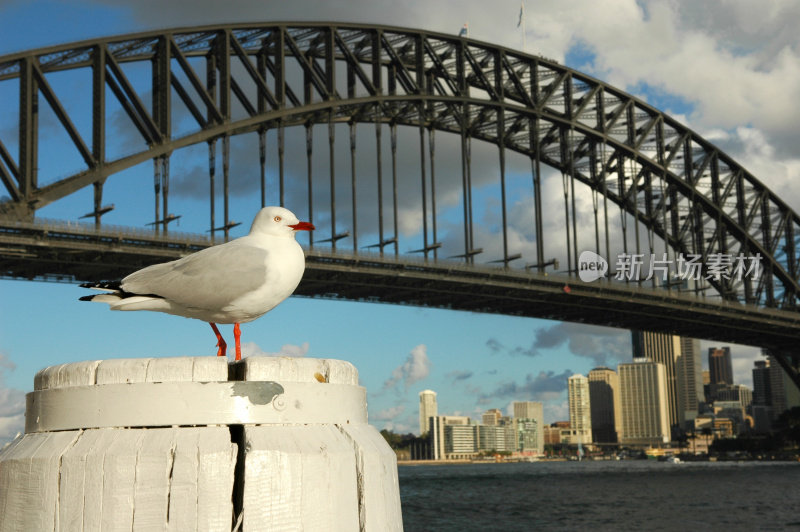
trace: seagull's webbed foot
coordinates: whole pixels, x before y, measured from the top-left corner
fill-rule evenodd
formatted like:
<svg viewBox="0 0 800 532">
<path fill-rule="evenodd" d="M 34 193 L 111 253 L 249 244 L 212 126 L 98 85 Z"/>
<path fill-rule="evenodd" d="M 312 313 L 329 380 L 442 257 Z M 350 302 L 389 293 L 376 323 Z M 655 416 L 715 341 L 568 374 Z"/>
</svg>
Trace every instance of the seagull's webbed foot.
<svg viewBox="0 0 800 532">
<path fill-rule="evenodd" d="M 215 323 L 208 322 L 213 330 L 216 336 L 218 341 L 216 345 L 218 348 L 217 356 L 226 356 L 227 345 L 217 327 Z M 238 337 L 237 339 L 237 347 L 238 345 Z"/>
</svg>

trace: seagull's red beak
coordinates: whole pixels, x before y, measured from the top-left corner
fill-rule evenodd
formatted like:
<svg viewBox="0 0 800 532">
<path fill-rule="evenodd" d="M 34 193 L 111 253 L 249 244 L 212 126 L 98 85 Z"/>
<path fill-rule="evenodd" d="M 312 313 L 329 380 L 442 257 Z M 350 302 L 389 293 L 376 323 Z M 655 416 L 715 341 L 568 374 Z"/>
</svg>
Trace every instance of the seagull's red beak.
<svg viewBox="0 0 800 532">
<path fill-rule="evenodd" d="M 298 223 L 293 225 L 289 225 L 289 228 L 290 227 L 296 231 L 304 231 L 302 230 L 310 231 L 315 229 L 314 225 L 309 222 L 300 222 Z"/>
</svg>

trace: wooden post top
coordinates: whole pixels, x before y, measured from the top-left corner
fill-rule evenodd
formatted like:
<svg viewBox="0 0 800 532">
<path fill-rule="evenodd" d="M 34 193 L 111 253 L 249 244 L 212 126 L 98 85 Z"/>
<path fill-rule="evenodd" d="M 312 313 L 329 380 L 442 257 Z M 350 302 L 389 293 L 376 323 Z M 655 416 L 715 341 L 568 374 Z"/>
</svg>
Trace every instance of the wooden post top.
<svg viewBox="0 0 800 532">
<path fill-rule="evenodd" d="M 129 359 L 112 359 L 67 363 L 43 368 L 34 377 L 34 391 L 68 387 L 113 384 L 181 382 L 210 382 L 236 380 L 243 381 L 262 381 L 325 382 L 333 384 L 358 385 L 358 370 L 350 363 L 343 360 L 290 357 L 272 357 L 260 356 L 246 357 L 239 362 L 230 361 L 225 357 L 200 356 L 194 357 L 141 358 Z"/>
<path fill-rule="evenodd" d="M 366 392 L 358 383 L 358 372 L 352 364 L 342 360 L 281 357 L 248 357 L 238 362 L 229 362 L 223 357 L 177 357 L 170 358 L 116 359 L 71 363 L 48 367 L 36 374 L 33 391 L 27 395 L 26 433 L 116 427 L 153 427 L 291 423 L 310 424 L 322 423 L 335 424 L 367 423 Z"/>
</svg>

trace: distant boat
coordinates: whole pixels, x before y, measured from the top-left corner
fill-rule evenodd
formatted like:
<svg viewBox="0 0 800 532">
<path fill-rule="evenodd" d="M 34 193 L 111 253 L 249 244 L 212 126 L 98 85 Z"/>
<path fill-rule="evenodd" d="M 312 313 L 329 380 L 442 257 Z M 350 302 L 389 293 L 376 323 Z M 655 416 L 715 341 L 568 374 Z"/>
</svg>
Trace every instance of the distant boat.
<svg viewBox="0 0 800 532">
<path fill-rule="evenodd" d="M 678 457 L 673 455 L 673 456 L 668 457 L 666 461 L 670 463 L 678 464 L 682 463 L 681 459 Z"/>
</svg>

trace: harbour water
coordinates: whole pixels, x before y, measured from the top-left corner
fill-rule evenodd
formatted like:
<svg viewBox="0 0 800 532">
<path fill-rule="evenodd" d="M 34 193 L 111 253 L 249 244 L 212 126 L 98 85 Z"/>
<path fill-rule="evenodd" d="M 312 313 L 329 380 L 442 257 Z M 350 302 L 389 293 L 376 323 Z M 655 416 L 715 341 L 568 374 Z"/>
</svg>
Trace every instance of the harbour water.
<svg viewBox="0 0 800 532">
<path fill-rule="evenodd" d="M 590 530 L 800 530 L 800 509 L 797 504 L 800 493 L 800 462 L 686 462 L 678 464 L 646 460 L 547 462 L 495 464 L 433 465 L 400 466 L 399 471 L 404 527 L 407 532 L 479 531 Z"/>
</svg>

